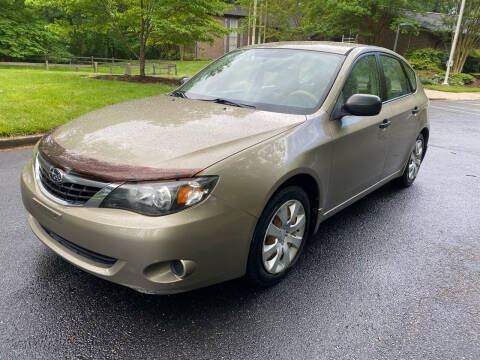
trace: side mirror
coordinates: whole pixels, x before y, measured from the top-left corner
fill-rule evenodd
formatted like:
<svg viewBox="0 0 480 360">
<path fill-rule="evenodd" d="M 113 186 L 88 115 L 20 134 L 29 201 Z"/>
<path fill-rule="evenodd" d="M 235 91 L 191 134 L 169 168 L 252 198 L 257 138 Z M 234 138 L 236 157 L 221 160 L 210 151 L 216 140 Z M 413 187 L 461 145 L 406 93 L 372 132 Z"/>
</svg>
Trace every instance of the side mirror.
<svg viewBox="0 0 480 360">
<path fill-rule="evenodd" d="M 182 85 L 189 81 L 191 79 L 188 77 L 184 77 L 180 79 L 180 81 L 181 85 Z"/>
<path fill-rule="evenodd" d="M 376 95 L 362 94 L 355 94 L 348 98 L 344 105 L 344 110 L 348 112 L 349 114 L 359 116 L 374 116 L 379 114 L 382 108 L 382 102 L 380 98 Z"/>
</svg>

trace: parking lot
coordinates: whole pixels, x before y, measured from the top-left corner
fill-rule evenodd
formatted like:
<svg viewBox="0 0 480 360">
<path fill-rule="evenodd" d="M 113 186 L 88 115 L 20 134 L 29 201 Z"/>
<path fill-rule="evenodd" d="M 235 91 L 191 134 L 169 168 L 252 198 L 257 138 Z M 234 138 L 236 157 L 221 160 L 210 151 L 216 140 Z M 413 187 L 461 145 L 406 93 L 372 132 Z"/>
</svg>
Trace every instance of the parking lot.
<svg viewBox="0 0 480 360">
<path fill-rule="evenodd" d="M 480 101 L 462 102 L 433 101 L 430 108 L 431 124 L 430 146 L 414 187 L 402 191 L 388 184 L 325 222 L 294 271 L 279 286 L 261 291 L 250 291 L 241 279 L 188 293 L 169 296 L 144 295 L 87 274 L 59 258 L 36 239 L 27 225 L 20 198 L 19 179 L 21 169 L 31 156 L 31 149 L 0 152 L 0 359 L 37 358 L 126 358 L 267 359 L 480 359 Z"/>
</svg>

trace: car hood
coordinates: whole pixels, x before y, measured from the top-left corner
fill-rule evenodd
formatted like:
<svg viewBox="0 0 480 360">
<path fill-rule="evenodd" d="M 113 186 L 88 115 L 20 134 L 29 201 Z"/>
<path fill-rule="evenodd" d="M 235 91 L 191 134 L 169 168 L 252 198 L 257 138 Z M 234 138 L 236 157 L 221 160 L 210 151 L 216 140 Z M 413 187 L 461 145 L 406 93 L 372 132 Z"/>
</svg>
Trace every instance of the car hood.
<svg viewBox="0 0 480 360">
<path fill-rule="evenodd" d="M 208 102 L 173 97 L 162 95 L 109 106 L 84 115 L 58 128 L 43 139 L 39 146 L 42 155 L 55 165 L 67 170 L 112 180 L 139 180 L 189 177 L 237 152 L 261 142 L 305 121 L 305 115 L 282 114 L 229 106 Z"/>
</svg>

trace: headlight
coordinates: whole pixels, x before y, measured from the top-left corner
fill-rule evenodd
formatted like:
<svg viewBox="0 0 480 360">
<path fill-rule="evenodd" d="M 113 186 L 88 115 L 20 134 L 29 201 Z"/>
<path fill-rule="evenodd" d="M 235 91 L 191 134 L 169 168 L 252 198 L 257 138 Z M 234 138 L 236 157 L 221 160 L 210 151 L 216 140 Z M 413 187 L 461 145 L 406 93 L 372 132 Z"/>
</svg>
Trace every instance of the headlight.
<svg viewBox="0 0 480 360">
<path fill-rule="evenodd" d="M 140 183 L 127 183 L 120 186 L 110 193 L 100 205 L 104 208 L 113 208 L 129 210 L 142 214 L 150 216 L 159 216 L 174 213 L 199 203 L 204 200 L 213 189 L 219 177 L 211 176 L 207 177 L 201 177 L 189 180 L 157 183 L 152 182 Z"/>
</svg>

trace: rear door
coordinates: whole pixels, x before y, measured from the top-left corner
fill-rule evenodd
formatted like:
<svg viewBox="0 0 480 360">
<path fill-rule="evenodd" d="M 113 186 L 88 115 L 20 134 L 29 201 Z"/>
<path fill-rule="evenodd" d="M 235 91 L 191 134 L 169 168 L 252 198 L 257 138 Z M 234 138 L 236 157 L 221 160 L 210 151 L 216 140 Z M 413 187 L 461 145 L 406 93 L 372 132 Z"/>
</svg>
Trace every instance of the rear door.
<svg viewBox="0 0 480 360">
<path fill-rule="evenodd" d="M 383 108 L 391 114 L 389 119 L 391 123 L 386 132 L 388 136 L 388 147 L 383 176 L 386 177 L 398 171 L 403 169 L 407 158 L 412 149 L 413 144 L 418 134 L 418 125 L 416 117 L 418 112 L 422 106 L 421 99 L 414 95 L 416 88 L 416 81 L 412 83 L 405 68 L 406 65 L 398 58 L 385 54 L 379 54 L 379 60 L 383 76 L 384 91 L 382 96 L 383 104 Z M 413 80 L 416 76 L 413 72 Z"/>
<path fill-rule="evenodd" d="M 332 158 L 333 158 L 329 190 L 329 204 L 331 208 L 343 203 L 374 184 L 380 180 L 383 172 L 388 142 L 385 130 L 381 124 L 390 117 L 386 109 L 382 109 L 379 115 L 366 117 L 349 115 L 329 122 L 333 125 L 338 126 L 333 144 Z M 380 74 L 375 54 L 367 54 L 357 59 L 345 83 L 339 102 L 344 102 L 351 96 L 355 94 L 364 94 L 381 95 Z"/>
</svg>

